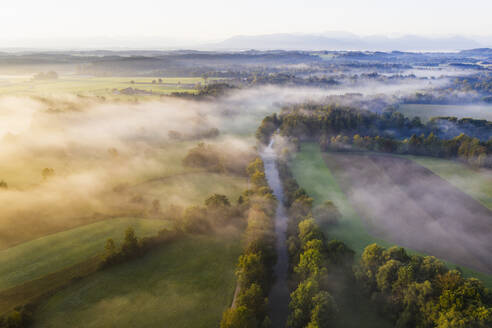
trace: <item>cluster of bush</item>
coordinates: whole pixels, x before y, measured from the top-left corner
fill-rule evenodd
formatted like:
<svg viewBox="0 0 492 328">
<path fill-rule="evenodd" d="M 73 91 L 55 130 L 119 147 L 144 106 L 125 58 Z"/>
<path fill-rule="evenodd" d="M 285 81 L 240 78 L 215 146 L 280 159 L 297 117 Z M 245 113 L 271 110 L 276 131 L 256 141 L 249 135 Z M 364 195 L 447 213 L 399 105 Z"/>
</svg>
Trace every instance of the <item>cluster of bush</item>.
<svg viewBox="0 0 492 328">
<path fill-rule="evenodd" d="M 217 229 L 221 229 L 229 225 L 242 226 L 244 221 L 244 205 L 240 199 L 237 205 L 232 205 L 229 200 L 225 195 L 215 194 L 205 200 L 204 206 L 199 206 L 195 205 L 186 208 L 181 211 L 179 209 L 174 213 L 176 217 L 175 219 L 176 229 L 183 232 L 192 233 L 208 233 Z"/>
<path fill-rule="evenodd" d="M 125 232 L 124 240 L 119 248 L 112 239 L 108 239 L 105 246 L 105 251 L 103 256 L 99 261 L 98 257 L 93 260 L 101 262 L 96 263 L 97 270 L 90 272 L 92 273 L 98 270 L 103 270 L 107 267 L 137 258 L 143 256 L 153 249 L 157 247 L 170 242 L 179 237 L 182 233 L 178 231 L 170 231 L 165 229 L 158 232 L 159 233 L 155 236 L 138 239 L 132 227 L 128 227 Z M 49 291 L 26 304 L 18 307 L 3 316 L 0 316 L 0 328 L 22 328 L 31 326 L 33 322 L 32 315 L 39 303 L 55 292 L 70 285 L 85 277 L 79 276 L 68 281 L 61 286 Z"/>
<path fill-rule="evenodd" d="M 492 294 L 479 280 L 472 278 L 465 279 L 459 270 L 449 270 L 442 262 L 431 256 L 408 255 L 404 249 L 399 247 L 392 247 L 387 249 L 374 244 L 367 246 L 362 255 L 360 263 L 355 272 L 359 286 L 378 306 L 379 311 L 394 322 L 396 328 L 407 328 L 416 327 L 429 328 L 433 327 L 446 328 L 454 327 L 481 328 L 492 327 Z"/>
<path fill-rule="evenodd" d="M 31 305 L 26 305 L 24 306 L 18 307 L 6 315 L 0 317 L 0 328 L 20 328 L 29 327 L 32 323 L 32 314 L 33 310 Z"/>
<path fill-rule="evenodd" d="M 205 169 L 210 172 L 219 173 L 226 173 L 244 176 L 246 171 L 245 163 L 250 159 L 253 159 L 253 152 L 247 151 L 235 151 L 234 153 L 231 151 L 226 152 L 220 149 L 216 146 L 199 142 L 196 147 L 191 148 L 183 160 L 183 165 L 188 167 Z"/>
<path fill-rule="evenodd" d="M 140 239 L 136 235 L 134 230 L 132 227 L 128 227 L 125 232 L 124 239 L 120 247 L 118 247 L 112 238 L 111 238 L 106 241 L 104 257 L 101 262 L 101 268 L 120 263 L 136 258 L 141 257 L 155 247 L 171 241 L 175 239 L 180 235 L 180 231 L 173 231 L 165 229 L 159 231 L 157 235 Z"/>
<path fill-rule="evenodd" d="M 104 266 L 119 263 L 131 259 L 142 256 L 154 247 L 173 240 L 185 233 L 208 233 L 212 232 L 216 229 L 221 229 L 229 225 L 242 226 L 244 221 L 243 217 L 245 211 L 243 201 L 239 201 L 237 205 L 233 206 L 225 195 L 217 194 L 213 194 L 205 200 L 204 206 L 191 206 L 185 209 L 177 206 L 173 206 L 169 208 L 168 212 L 173 212 L 166 215 L 162 212 L 163 218 L 173 220 L 176 229 L 171 230 L 163 229 L 155 236 L 138 239 L 132 227 L 127 228 L 122 245 L 118 248 L 113 239 L 108 239 L 105 246 L 105 255 L 102 264 Z M 153 201 L 154 211 L 160 210 L 159 202 Z"/>
<path fill-rule="evenodd" d="M 273 268 L 276 261 L 274 219 L 277 202 L 267 182 L 264 171 L 264 164 L 261 158 L 257 158 L 246 167 L 251 187 L 242 194 L 239 202 L 247 212 L 247 225 L 244 235 L 244 248 L 237 265 L 236 274 L 238 283 L 236 296 L 232 307 L 224 312 L 220 326 L 222 328 L 254 328 L 261 327 L 266 328 L 272 326 L 268 313 L 268 294 L 273 281 Z"/>
<path fill-rule="evenodd" d="M 422 135 L 413 135 L 409 138 L 401 140 L 390 137 L 383 137 L 377 136 L 373 137 L 356 134 L 352 137 L 344 135 L 340 135 L 330 137 L 322 136 L 319 141 L 322 151 L 371 151 L 402 154 L 420 155 L 444 158 L 456 158 L 471 165 L 481 167 L 492 167 L 492 138 L 486 142 L 482 142 L 476 138 L 472 138 L 463 134 L 450 139 L 441 139 L 431 132 L 428 136 Z"/>
<path fill-rule="evenodd" d="M 214 138 L 219 137 L 220 133 L 219 129 L 215 128 L 209 128 L 207 129 L 203 129 L 196 131 L 192 133 L 185 133 L 173 130 L 170 130 L 168 133 L 169 138 L 173 140 L 181 141 L 190 140 L 197 140 L 207 138 Z"/>
<path fill-rule="evenodd" d="M 49 71 L 47 72 L 42 72 L 38 73 L 33 76 L 33 80 L 54 80 L 58 79 L 58 74 L 54 71 Z"/>
<path fill-rule="evenodd" d="M 277 164 L 279 168 L 279 174 L 282 181 L 285 197 L 284 203 L 288 209 L 288 235 L 287 244 L 289 253 L 290 275 L 289 285 L 291 290 L 289 307 L 290 311 L 287 324 L 290 328 L 305 328 L 331 327 L 337 318 L 338 308 L 337 304 L 331 293 L 331 282 L 334 276 L 340 276 L 350 280 L 351 276 L 354 252 L 341 242 L 336 240 L 328 241 L 316 221 L 328 224 L 337 224 L 340 214 L 332 202 L 327 202 L 313 210 L 313 200 L 297 183 L 293 177 L 288 166 L 285 162 L 279 161 Z M 313 217 L 317 215 L 317 221 Z"/>
</svg>

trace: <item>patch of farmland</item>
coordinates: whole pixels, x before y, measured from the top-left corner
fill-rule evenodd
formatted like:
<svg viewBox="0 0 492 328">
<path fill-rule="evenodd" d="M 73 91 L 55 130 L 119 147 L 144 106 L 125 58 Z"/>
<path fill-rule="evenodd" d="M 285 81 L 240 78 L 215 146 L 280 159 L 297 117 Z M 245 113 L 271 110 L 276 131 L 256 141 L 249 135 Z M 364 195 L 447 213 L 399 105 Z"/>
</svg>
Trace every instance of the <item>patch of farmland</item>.
<svg viewBox="0 0 492 328">
<path fill-rule="evenodd" d="M 240 244 L 236 235 L 226 236 L 190 236 L 161 247 L 142 258 L 119 265 L 97 273 L 52 296 L 35 312 L 34 327 L 55 327 L 170 327 L 177 328 L 192 327 L 200 328 L 217 327 L 223 312 L 231 303 L 236 283 L 234 273 L 236 261 L 240 253 Z"/>
<path fill-rule="evenodd" d="M 412 160 L 425 167 L 449 182 L 475 199 L 491 210 L 492 210 L 492 170 L 483 168 L 479 169 L 470 167 L 470 166 L 460 162 L 443 159 L 420 156 L 404 156 L 405 158 L 409 158 Z"/>
<path fill-rule="evenodd" d="M 291 169 L 294 176 L 302 188 L 304 188 L 313 199 L 315 206 L 323 203 L 328 200 L 332 201 L 338 208 L 342 214 L 342 218 L 337 226 L 322 227 L 329 238 L 334 238 L 342 240 L 360 255 L 366 246 L 376 242 L 382 245 L 388 245 L 383 241 L 373 236 L 368 233 L 365 222 L 361 218 L 352 205 L 347 197 L 342 190 L 332 170 L 326 166 L 321 152 L 318 145 L 314 143 L 301 143 L 301 150 L 297 153 L 291 163 Z"/>
<path fill-rule="evenodd" d="M 427 169 L 410 160 L 392 156 L 339 153 L 331 153 L 325 157 L 327 165 L 338 173 L 341 179 L 341 186 L 361 215 L 369 222 L 373 233 L 385 239 L 437 257 L 487 273 L 492 273 L 492 263 L 488 252 L 492 247 L 492 212 L 471 197 Z"/>
<path fill-rule="evenodd" d="M 138 238 L 157 234 L 158 230 L 172 226 L 168 221 L 136 218 L 119 218 L 117 219 L 110 219 L 42 237 L 4 250 L 0 251 L 0 291 L 15 286 L 73 265 L 103 252 L 105 243 L 108 238 L 112 238 L 119 244 L 123 238 L 125 230 L 130 226 L 134 227 Z"/>
</svg>

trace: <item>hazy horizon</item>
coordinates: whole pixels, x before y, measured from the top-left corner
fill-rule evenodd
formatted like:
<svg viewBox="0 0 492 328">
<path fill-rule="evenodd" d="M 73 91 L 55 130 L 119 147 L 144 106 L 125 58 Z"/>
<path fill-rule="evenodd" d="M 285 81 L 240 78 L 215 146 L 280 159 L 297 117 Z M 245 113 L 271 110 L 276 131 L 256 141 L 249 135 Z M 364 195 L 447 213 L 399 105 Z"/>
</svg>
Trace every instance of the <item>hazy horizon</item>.
<svg viewBox="0 0 492 328">
<path fill-rule="evenodd" d="M 282 33 L 293 34 L 334 34 L 354 34 L 365 37 L 377 35 L 391 37 L 406 35 L 416 35 L 426 37 L 440 37 L 457 36 L 466 37 L 485 45 L 492 45 L 492 23 L 487 14 L 492 11 L 492 2 L 483 0 L 470 0 L 465 9 L 458 0 L 449 1 L 439 0 L 430 2 L 419 0 L 409 3 L 394 2 L 387 0 L 379 0 L 369 3 L 359 0 L 348 0 L 343 2 L 331 3 L 316 0 L 302 3 L 291 1 L 276 1 L 262 2 L 255 0 L 240 4 L 217 0 L 202 2 L 194 1 L 183 3 L 158 3 L 148 0 L 141 0 L 136 4 L 111 0 L 103 2 L 92 0 L 82 2 L 51 0 L 40 2 L 29 0 L 23 2 L 4 4 L 0 13 L 0 26 L 2 31 L 9 31 L 0 33 L 1 48 L 105 48 L 161 48 L 200 47 L 240 35 L 252 36 Z"/>
</svg>

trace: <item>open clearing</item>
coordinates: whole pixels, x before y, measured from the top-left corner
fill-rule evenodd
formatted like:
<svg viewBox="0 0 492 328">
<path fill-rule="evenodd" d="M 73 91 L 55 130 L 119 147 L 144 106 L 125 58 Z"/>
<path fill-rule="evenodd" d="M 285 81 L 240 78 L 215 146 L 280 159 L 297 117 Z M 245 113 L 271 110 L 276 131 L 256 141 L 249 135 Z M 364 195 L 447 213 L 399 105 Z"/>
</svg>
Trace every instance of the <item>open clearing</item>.
<svg viewBox="0 0 492 328">
<path fill-rule="evenodd" d="M 140 259 L 119 265 L 95 274 L 54 295 L 39 308 L 34 319 L 36 327 L 163 327 L 163 323 L 172 323 L 172 328 L 189 327 L 217 327 L 223 312 L 231 303 L 235 287 L 234 269 L 240 250 L 239 238 L 235 235 L 213 236 L 189 236 L 159 248 Z"/>
<path fill-rule="evenodd" d="M 344 172 L 358 160 L 351 157 L 345 167 L 341 165 L 336 165 L 336 160 L 332 157 L 341 156 L 358 156 L 354 154 L 345 154 L 335 153 L 323 154 L 316 143 L 303 143 L 301 149 L 292 162 L 292 169 L 295 177 L 299 183 L 315 199 L 315 204 L 319 204 L 327 200 L 332 200 L 339 208 L 343 216 L 338 227 L 330 227 L 326 232 L 329 238 L 336 238 L 345 242 L 359 254 L 363 251 L 364 247 L 375 242 L 387 246 L 394 243 L 409 247 L 409 251 L 413 253 L 417 250 L 424 254 L 433 254 L 430 250 L 413 243 L 406 245 L 398 238 L 385 235 L 381 231 L 386 223 L 381 223 L 369 217 L 370 212 L 366 211 L 357 205 L 353 197 L 356 193 L 351 194 L 348 189 L 351 185 L 350 176 Z M 361 158 L 364 163 L 360 169 L 368 173 L 370 169 L 378 185 L 382 181 L 390 182 L 391 184 L 384 194 L 379 190 L 371 190 L 380 194 L 371 195 L 376 203 L 367 205 L 370 207 L 379 204 L 380 200 L 389 194 L 389 199 L 394 199 L 393 191 L 405 198 L 403 201 L 399 199 L 393 205 L 400 208 L 401 203 L 407 206 L 415 201 L 407 200 L 408 196 L 402 194 L 394 184 L 385 174 L 384 170 L 366 158 Z M 484 274 L 465 267 L 461 267 L 465 275 L 479 278 L 488 286 L 492 286 L 492 275 Z M 417 226 L 416 233 L 417 237 L 426 232 L 416 221 L 409 221 L 410 226 Z M 479 204 L 448 184 L 448 188 L 453 190 L 473 204 Z M 331 163 L 328 168 L 323 159 L 323 155 Z M 404 235 L 406 230 L 396 224 L 397 231 L 401 230 Z M 397 219 L 390 217 L 389 224 Z M 452 245 L 452 249 L 459 247 L 456 245 Z M 451 267 L 454 264 L 447 262 Z M 451 161 L 450 165 L 455 164 Z"/>
<path fill-rule="evenodd" d="M 399 106 L 398 111 L 411 118 L 417 116 L 418 116 L 424 121 L 428 121 L 431 117 L 442 116 L 452 116 L 460 118 L 468 118 L 492 120 L 492 105 L 439 105 L 417 104 L 405 104 Z"/>
<path fill-rule="evenodd" d="M 0 290 L 15 286 L 80 262 L 103 252 L 105 243 L 108 238 L 113 238 L 117 244 L 123 239 L 124 231 L 130 226 L 134 227 L 138 237 L 155 235 L 159 230 L 173 226 L 169 222 L 162 220 L 156 220 L 133 218 L 120 218 L 116 219 L 110 219 L 46 236 L 0 251 Z"/>
<path fill-rule="evenodd" d="M 388 246 L 389 244 L 380 239 L 374 237 L 367 233 L 364 223 L 351 205 L 324 161 L 318 145 L 314 143 L 302 143 L 300 152 L 296 153 L 295 158 L 291 163 L 291 169 L 297 181 L 308 193 L 314 200 L 314 205 L 320 204 L 327 200 L 332 200 L 340 210 L 342 218 L 337 226 L 322 226 L 328 238 L 341 240 L 356 251 L 358 259 L 366 246 L 373 243 Z M 340 315 L 334 327 L 357 328 L 362 326 L 370 328 L 380 328 L 393 327 L 390 323 L 379 315 L 371 303 L 361 299 L 354 299 L 346 295 L 338 299 L 340 307 Z"/>
<path fill-rule="evenodd" d="M 314 200 L 314 206 L 321 204 L 327 200 L 333 201 L 342 214 L 342 218 L 338 226 L 334 227 L 330 227 L 325 231 L 330 239 L 334 238 L 344 241 L 349 246 L 356 251 L 358 257 L 367 245 L 377 242 L 383 245 L 389 245 L 380 239 L 374 237 L 367 233 L 365 224 L 354 209 L 344 193 L 339 186 L 337 181 L 330 170 L 326 165 L 324 161 L 318 145 L 314 143 L 303 143 L 300 152 L 297 153 L 291 164 L 291 168 L 294 175 L 301 187 L 303 187 Z"/>
<path fill-rule="evenodd" d="M 491 210 L 492 210 L 492 170 L 482 169 L 475 169 L 465 164 L 459 162 L 442 159 L 419 156 L 403 156 L 412 160 L 425 167 L 449 182 L 456 187 L 469 195 Z"/>
</svg>

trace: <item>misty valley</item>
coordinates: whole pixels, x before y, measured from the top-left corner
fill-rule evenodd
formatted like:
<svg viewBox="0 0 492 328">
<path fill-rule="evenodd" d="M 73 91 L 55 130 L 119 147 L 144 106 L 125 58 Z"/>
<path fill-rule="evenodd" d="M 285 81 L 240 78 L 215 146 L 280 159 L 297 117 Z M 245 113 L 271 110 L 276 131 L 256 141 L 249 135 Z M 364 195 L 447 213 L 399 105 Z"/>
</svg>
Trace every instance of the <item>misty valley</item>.
<svg viewBox="0 0 492 328">
<path fill-rule="evenodd" d="M 316 328 L 393 328 L 492 328 L 492 74 L 492 49 L 481 48 L 452 52 L 249 50 L 245 51 L 151 50 L 30 50 L 0 53 L 0 327 L 17 328 L 31 327 Z"/>
</svg>

